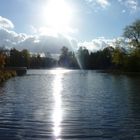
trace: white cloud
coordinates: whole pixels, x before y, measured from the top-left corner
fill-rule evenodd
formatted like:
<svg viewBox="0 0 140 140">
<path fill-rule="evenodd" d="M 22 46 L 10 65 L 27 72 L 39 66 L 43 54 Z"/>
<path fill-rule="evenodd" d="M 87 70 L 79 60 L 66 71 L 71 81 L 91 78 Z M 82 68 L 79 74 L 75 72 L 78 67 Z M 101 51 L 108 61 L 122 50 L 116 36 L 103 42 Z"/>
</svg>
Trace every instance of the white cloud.
<svg viewBox="0 0 140 140">
<path fill-rule="evenodd" d="M 77 48 L 77 43 L 74 39 L 70 38 L 67 37 L 61 34 L 57 34 L 56 36 L 48 35 L 49 34 L 40 35 L 42 34 L 37 35 L 33 35 L 21 34 L 21 33 L 19 34 L 15 32 L 4 28 L 0 28 L 0 47 L 3 46 L 5 46 L 7 48 L 13 48 L 13 47 L 20 50 L 25 49 L 27 49 L 32 52 L 49 52 L 55 54 L 60 53 L 61 48 L 64 46 L 66 46 L 70 49 L 75 48 Z"/>
<path fill-rule="evenodd" d="M 110 5 L 109 1 L 107 0 L 96 0 L 99 5 L 104 8 Z"/>
<path fill-rule="evenodd" d="M 138 0 L 118 0 L 120 3 L 129 9 L 131 13 L 134 12 L 138 11 L 140 8 L 140 6 Z"/>
<path fill-rule="evenodd" d="M 127 0 L 126 3 L 126 5 L 132 9 L 133 10 L 137 10 L 138 6 L 138 1 L 136 0 Z"/>
<path fill-rule="evenodd" d="M 59 54 L 62 47 L 63 46 L 65 46 L 74 51 L 78 49 L 78 47 L 83 46 L 90 50 L 91 51 L 96 51 L 100 49 L 102 49 L 109 46 L 109 45 L 113 45 L 113 43 L 115 40 L 106 39 L 103 37 L 98 38 L 91 41 L 78 42 L 74 39 L 61 34 L 56 34 L 55 36 L 51 34 L 37 34 L 31 35 L 23 34 L 19 34 L 13 31 L 9 31 L 8 29 L 1 28 L 0 31 L 0 46 L 4 46 L 8 48 L 13 48 L 13 47 L 20 50 L 24 49 L 28 49 L 29 51 L 37 53 L 38 52 L 42 52 L 46 53 L 49 52 L 53 54 Z"/>
<path fill-rule="evenodd" d="M 96 51 L 104 48 L 109 46 L 113 46 L 113 42 L 115 42 L 115 39 L 106 39 L 103 37 L 99 37 L 101 38 L 94 39 L 91 41 L 87 41 L 81 42 L 77 45 L 80 46 L 81 46 L 85 47 L 91 51 Z"/>
<path fill-rule="evenodd" d="M 0 28 L 0 46 L 4 46 L 7 48 L 13 48 L 13 47 L 19 50 L 26 49 L 30 50 L 29 51 L 37 53 L 38 52 L 42 52 L 46 53 L 49 52 L 53 54 L 59 54 L 62 47 L 65 46 L 74 51 L 78 49 L 79 46 L 84 46 L 91 51 L 96 51 L 104 48 L 111 44 L 113 40 L 106 39 L 103 37 L 98 38 L 91 41 L 79 42 L 79 43 L 74 39 L 62 34 L 56 33 L 54 31 L 54 35 L 51 29 L 43 27 L 38 29 L 37 29 L 33 26 L 31 26 L 31 28 L 34 32 L 34 34 L 33 35 L 29 35 L 20 33 L 17 33 L 14 31 L 9 30 L 7 27 Z"/>
<path fill-rule="evenodd" d="M 15 33 L 17 32 L 10 30 L 14 28 L 14 26 L 12 22 L 10 20 L 0 16 L 0 47 L 6 46 L 4 47 L 9 48 L 15 48 L 20 50 L 25 49 L 27 49 L 32 52 L 49 52 L 55 54 L 60 53 L 60 51 L 63 46 L 67 46 L 70 49 L 74 49 L 78 47 L 77 44 L 76 40 L 69 37 L 65 35 L 54 32 L 56 34 L 53 34 L 52 30 L 48 28 L 44 27 L 37 29 L 33 26 L 30 26 L 30 28 L 33 32 L 34 33 L 33 35 L 29 35 L 21 33 Z"/>
<path fill-rule="evenodd" d="M 45 53 L 49 52 L 53 54 L 59 54 L 62 47 L 65 46 L 74 51 L 78 49 L 79 46 L 83 46 L 90 50 L 91 51 L 96 51 L 104 48 L 109 46 L 109 45 L 113 46 L 113 43 L 117 40 L 113 39 L 106 39 L 103 37 L 98 38 L 91 41 L 78 42 L 74 39 L 62 34 L 57 34 L 53 35 L 51 31 L 50 33 L 49 30 L 43 27 L 37 30 L 37 29 L 32 26 L 32 28 L 35 32 L 37 34 L 29 35 L 21 33 L 17 33 L 8 29 L 5 27 L 0 28 L 0 47 L 3 46 L 4 46 L 7 48 L 13 48 L 13 47 L 19 50 L 26 49 L 27 49 L 32 52 L 37 53 Z M 40 33 L 38 32 L 39 30 L 40 32 Z M 44 34 L 43 32 L 44 30 Z"/>
<path fill-rule="evenodd" d="M 0 17 L 0 28 L 13 29 L 14 27 L 13 23 L 8 19 L 1 16 Z"/>
<path fill-rule="evenodd" d="M 80 42 L 78 45 L 86 48 L 90 51 L 95 52 L 99 50 L 101 50 L 105 48 L 110 46 L 114 48 L 117 47 L 124 48 L 128 50 L 131 50 L 129 49 L 133 46 L 130 46 L 129 42 L 128 44 L 128 40 L 126 40 L 122 37 L 120 37 L 112 39 L 107 39 L 103 37 L 99 37 L 99 38 L 91 40 L 91 41 Z"/>
<path fill-rule="evenodd" d="M 38 33 L 37 32 L 37 29 L 32 25 L 30 25 L 29 28 L 30 32 L 34 34 Z"/>
<path fill-rule="evenodd" d="M 105 9 L 107 7 L 111 4 L 109 1 L 110 0 L 86 0 L 87 3 L 91 6 L 93 7 L 91 8 L 97 9 L 101 8 Z"/>
<path fill-rule="evenodd" d="M 45 53 L 49 52 L 54 55 L 59 54 L 62 47 L 65 46 L 69 48 L 70 50 L 75 51 L 81 46 L 85 47 L 90 51 L 96 51 L 104 48 L 110 46 L 114 46 L 114 41 L 115 43 L 116 39 L 106 39 L 103 37 L 102 37 L 88 41 L 80 42 L 78 43 L 75 39 L 67 37 L 61 34 L 57 34 L 56 36 L 46 35 L 48 34 L 40 35 L 35 35 L 19 34 L 13 31 L 8 31 L 10 30 L 6 29 L 1 28 L 0 31 L 0 46 L 4 46 L 7 48 L 13 48 L 13 47 L 19 50 L 26 49 L 34 53 Z"/>
</svg>

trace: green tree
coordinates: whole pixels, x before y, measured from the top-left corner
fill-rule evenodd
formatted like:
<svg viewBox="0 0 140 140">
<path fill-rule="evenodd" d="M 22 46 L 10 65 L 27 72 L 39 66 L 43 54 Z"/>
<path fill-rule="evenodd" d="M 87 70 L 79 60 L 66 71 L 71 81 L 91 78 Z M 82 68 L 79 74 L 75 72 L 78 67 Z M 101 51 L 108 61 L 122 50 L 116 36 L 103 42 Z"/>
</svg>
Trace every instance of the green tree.
<svg viewBox="0 0 140 140">
<path fill-rule="evenodd" d="M 22 66 L 27 67 L 29 67 L 30 58 L 30 54 L 28 50 L 26 49 L 25 49 L 21 51 L 22 65 Z"/>
<path fill-rule="evenodd" d="M 112 55 L 112 62 L 117 66 L 115 67 L 119 68 L 123 67 L 124 62 L 125 54 L 121 49 L 122 48 L 117 48 L 119 47 L 115 48 L 115 49 Z"/>
<path fill-rule="evenodd" d="M 21 61 L 20 52 L 14 48 L 10 50 L 10 61 L 9 65 L 13 67 L 16 67 L 21 66 Z"/>
<path fill-rule="evenodd" d="M 125 57 L 124 63 L 124 67 L 126 71 L 139 72 L 140 72 L 140 50 L 138 49 L 134 49 L 136 50 L 133 50 L 130 54 Z"/>
</svg>

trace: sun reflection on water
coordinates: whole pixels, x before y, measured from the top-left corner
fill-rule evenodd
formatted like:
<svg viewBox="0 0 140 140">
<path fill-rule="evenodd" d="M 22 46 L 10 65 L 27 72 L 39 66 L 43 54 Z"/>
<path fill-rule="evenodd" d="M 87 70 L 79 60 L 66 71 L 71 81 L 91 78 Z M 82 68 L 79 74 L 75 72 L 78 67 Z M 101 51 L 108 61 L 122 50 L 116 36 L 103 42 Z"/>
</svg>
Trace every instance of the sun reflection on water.
<svg viewBox="0 0 140 140">
<path fill-rule="evenodd" d="M 52 119 L 53 123 L 53 132 L 56 140 L 61 140 L 60 135 L 61 137 L 61 124 L 63 116 L 62 101 L 62 92 L 63 88 L 62 81 L 64 74 L 64 73 L 68 72 L 68 70 L 62 69 L 55 69 L 57 70 L 52 70 L 52 74 L 56 74 L 55 75 L 53 86 L 53 90 L 54 102 L 55 102 L 54 107 Z"/>
</svg>

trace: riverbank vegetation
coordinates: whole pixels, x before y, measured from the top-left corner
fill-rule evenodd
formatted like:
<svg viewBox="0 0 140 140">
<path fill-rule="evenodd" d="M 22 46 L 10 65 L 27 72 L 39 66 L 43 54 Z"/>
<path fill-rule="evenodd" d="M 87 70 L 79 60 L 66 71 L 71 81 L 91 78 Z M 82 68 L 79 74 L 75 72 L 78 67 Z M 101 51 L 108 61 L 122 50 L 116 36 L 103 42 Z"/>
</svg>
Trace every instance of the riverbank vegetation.
<svg viewBox="0 0 140 140">
<path fill-rule="evenodd" d="M 0 83 L 1 83 L 15 76 L 16 76 L 16 72 L 11 70 L 0 70 Z"/>
<path fill-rule="evenodd" d="M 14 48 L 10 50 L 1 47 L 0 64 L 1 67 L 26 67 L 30 69 L 37 68 L 51 68 L 59 66 L 67 68 L 78 69 L 88 69 L 93 70 L 97 69 L 104 70 L 113 70 L 131 72 L 140 72 L 140 20 L 136 20 L 132 25 L 128 26 L 124 29 L 124 34 L 122 40 L 120 41 L 115 42 L 115 46 L 109 46 L 101 50 L 99 50 L 95 52 L 90 51 L 85 47 L 84 46 L 80 47 L 77 51 L 71 51 L 65 46 L 62 47 L 61 52 L 58 59 L 54 59 L 51 55 L 51 54 L 44 55 L 30 52 L 26 49 L 20 51 Z M 121 41 L 122 41 L 126 42 L 128 47 L 129 44 L 129 48 L 121 45 Z"/>
<path fill-rule="evenodd" d="M 6 63 L 5 62 L 6 56 L 4 50 L 0 50 L 0 83 L 1 83 L 7 80 L 12 77 L 16 76 L 16 71 L 10 70 L 6 70 L 4 67 L 4 66 Z"/>
</svg>

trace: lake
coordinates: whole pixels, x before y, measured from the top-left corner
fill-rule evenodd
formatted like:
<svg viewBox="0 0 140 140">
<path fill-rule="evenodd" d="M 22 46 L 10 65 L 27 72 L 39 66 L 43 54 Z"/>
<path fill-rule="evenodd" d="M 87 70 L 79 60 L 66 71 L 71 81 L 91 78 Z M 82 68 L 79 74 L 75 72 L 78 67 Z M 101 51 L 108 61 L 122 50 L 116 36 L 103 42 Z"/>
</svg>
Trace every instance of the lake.
<svg viewBox="0 0 140 140">
<path fill-rule="evenodd" d="M 27 75 L 20 77 L 15 77 L 0 85 L 0 140 L 47 140 L 45 139 L 53 140 L 64 140 L 66 139 L 79 140 L 83 139 L 88 140 L 140 140 L 140 76 L 116 75 L 105 73 L 101 73 L 97 71 L 69 70 L 61 69 L 57 69 L 55 70 L 28 70 Z"/>
</svg>

